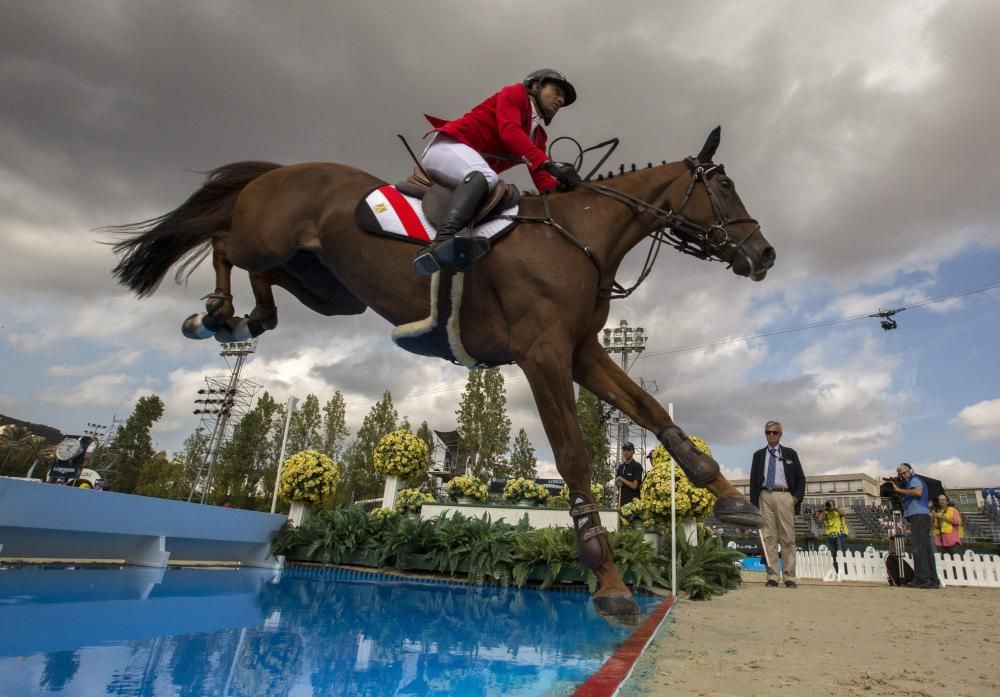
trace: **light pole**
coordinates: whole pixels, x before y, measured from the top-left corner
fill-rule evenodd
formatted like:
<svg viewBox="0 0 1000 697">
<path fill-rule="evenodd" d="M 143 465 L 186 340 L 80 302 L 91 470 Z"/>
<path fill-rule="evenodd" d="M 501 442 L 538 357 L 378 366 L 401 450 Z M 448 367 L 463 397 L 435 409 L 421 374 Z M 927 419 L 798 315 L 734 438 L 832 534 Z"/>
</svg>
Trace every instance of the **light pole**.
<svg viewBox="0 0 1000 697">
<path fill-rule="evenodd" d="M 627 320 L 621 320 L 616 328 L 604 328 L 603 333 L 603 346 L 609 354 L 620 353 L 620 364 L 623 371 L 627 374 L 631 365 L 635 363 L 633 358 L 630 364 L 629 358 L 630 354 L 635 354 L 636 358 L 645 349 L 647 338 L 644 327 L 629 327 Z M 612 418 L 617 423 L 617 440 L 616 453 L 618 462 L 621 461 L 621 445 L 628 440 L 631 420 L 618 409 Z"/>
<path fill-rule="evenodd" d="M 287 403 L 286 417 L 280 454 L 276 469 L 276 476 L 270 512 L 273 514 L 276 510 L 276 504 L 279 486 L 281 471 L 285 458 L 288 432 L 292 415 L 298 402 L 297 398 L 290 396 Z"/>
</svg>

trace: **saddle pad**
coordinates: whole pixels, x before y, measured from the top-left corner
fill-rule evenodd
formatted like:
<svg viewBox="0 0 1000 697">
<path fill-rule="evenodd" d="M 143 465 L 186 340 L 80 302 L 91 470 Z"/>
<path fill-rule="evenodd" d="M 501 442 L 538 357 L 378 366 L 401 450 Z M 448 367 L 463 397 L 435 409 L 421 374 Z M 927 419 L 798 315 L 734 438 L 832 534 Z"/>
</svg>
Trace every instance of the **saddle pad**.
<svg viewBox="0 0 1000 697">
<path fill-rule="evenodd" d="M 420 200 L 403 194 L 391 185 L 385 185 L 374 190 L 360 202 L 355 212 L 355 218 L 361 228 L 369 232 L 402 239 L 420 244 L 432 242 L 436 235 L 436 230 L 427 219 L 423 212 Z M 473 236 L 494 240 L 514 227 L 517 222 L 504 219 L 491 218 L 473 228 Z M 520 208 L 520 203 L 502 212 L 503 215 L 517 215 Z"/>
</svg>

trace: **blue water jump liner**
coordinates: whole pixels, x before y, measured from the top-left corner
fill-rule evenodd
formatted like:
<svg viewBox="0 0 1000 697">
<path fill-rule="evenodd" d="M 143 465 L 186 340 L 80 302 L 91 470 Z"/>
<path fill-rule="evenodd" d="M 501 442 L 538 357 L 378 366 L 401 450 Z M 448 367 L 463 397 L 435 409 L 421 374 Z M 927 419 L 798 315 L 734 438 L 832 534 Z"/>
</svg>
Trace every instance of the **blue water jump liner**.
<svg viewBox="0 0 1000 697">
<path fill-rule="evenodd" d="M 333 580 L 404 584 L 433 585 L 456 588 L 503 588 L 497 584 L 476 585 L 469 582 L 451 579 L 425 578 L 384 573 L 340 567 L 328 567 L 308 565 L 293 562 L 285 566 L 284 575 L 293 578 L 320 578 Z M 536 586 L 519 588 L 512 585 L 506 587 L 509 589 L 523 591 L 581 593 L 590 593 L 585 584 L 561 584 L 551 586 L 544 590 Z M 633 594 L 650 595 L 658 595 L 642 588 L 632 588 Z"/>
</svg>

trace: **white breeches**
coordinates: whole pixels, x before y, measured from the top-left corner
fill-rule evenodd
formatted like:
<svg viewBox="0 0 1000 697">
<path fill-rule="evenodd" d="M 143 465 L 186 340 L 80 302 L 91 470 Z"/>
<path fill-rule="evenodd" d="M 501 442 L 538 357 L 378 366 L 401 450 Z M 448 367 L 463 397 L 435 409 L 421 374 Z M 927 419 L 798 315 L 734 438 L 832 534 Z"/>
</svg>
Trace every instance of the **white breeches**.
<svg viewBox="0 0 1000 697">
<path fill-rule="evenodd" d="M 499 179 L 498 175 L 478 152 L 442 133 L 437 133 L 425 149 L 421 157 L 422 166 L 433 179 L 456 188 L 470 172 L 479 171 L 484 175 L 489 185 L 490 192 L 494 189 Z"/>
</svg>

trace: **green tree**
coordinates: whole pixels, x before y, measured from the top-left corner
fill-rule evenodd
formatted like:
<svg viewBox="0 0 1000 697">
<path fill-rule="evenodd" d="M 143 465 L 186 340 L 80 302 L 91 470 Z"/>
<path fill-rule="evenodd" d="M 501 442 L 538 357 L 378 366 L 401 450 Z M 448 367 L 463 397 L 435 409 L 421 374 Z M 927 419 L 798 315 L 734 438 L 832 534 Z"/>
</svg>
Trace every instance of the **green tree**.
<svg viewBox="0 0 1000 697">
<path fill-rule="evenodd" d="M 28 428 L 18 425 L 11 425 L 0 429 L 0 452 L 3 456 L 0 462 L 0 475 L 7 475 L 20 476 L 27 468 L 23 466 L 29 452 L 38 440 L 43 440 L 33 434 Z"/>
<path fill-rule="evenodd" d="M 319 401 L 316 395 L 308 394 L 300 408 L 293 414 L 290 424 L 288 436 L 287 451 L 289 455 L 305 450 L 322 450 L 324 445 L 324 438 L 322 418 Z"/>
<path fill-rule="evenodd" d="M 181 456 L 170 460 L 165 451 L 161 451 L 145 462 L 140 468 L 138 482 L 135 493 L 140 495 L 168 499 L 186 498 L 188 491 L 184 485 L 189 483 L 185 464 Z"/>
<path fill-rule="evenodd" d="M 375 472 L 373 462 L 373 452 L 381 437 L 397 428 L 398 414 L 393 405 L 391 394 L 387 389 L 380 400 L 365 417 L 354 439 L 344 454 L 344 486 L 338 489 L 336 499 L 350 501 L 377 497 L 381 493 L 384 486 L 381 476 Z"/>
<path fill-rule="evenodd" d="M 154 423 L 162 417 L 164 410 L 163 401 L 156 395 L 140 397 L 133 412 L 117 433 L 110 448 L 115 454 L 112 464 L 112 470 L 107 477 L 109 489 L 122 493 L 134 493 L 137 487 L 141 468 L 155 453 L 151 437 L 151 430 Z"/>
<path fill-rule="evenodd" d="M 456 414 L 460 433 L 460 451 L 467 454 L 467 470 L 473 476 L 482 480 L 490 478 L 507 478 L 511 468 L 505 457 L 510 437 L 511 422 L 507 414 L 507 401 L 502 373 L 496 368 L 471 371 Z"/>
<path fill-rule="evenodd" d="M 606 414 L 603 405 L 595 395 L 581 387 L 578 396 L 576 404 L 578 423 L 582 433 L 588 460 L 591 466 L 591 482 L 602 484 L 608 491 L 610 482 L 613 476 L 612 464 L 610 460 L 610 447 L 607 432 L 607 423 Z"/>
<path fill-rule="evenodd" d="M 346 406 L 344 398 L 341 392 L 337 390 L 334 395 L 323 407 L 323 442 L 322 451 L 332 458 L 335 462 L 339 462 L 344 447 L 345 439 L 351 433 L 346 425 Z"/>
<path fill-rule="evenodd" d="M 261 456 L 263 464 L 262 484 L 263 496 L 266 505 L 263 510 L 270 510 L 270 506 L 273 496 L 277 474 L 278 463 L 280 456 L 287 410 L 287 404 L 278 404 L 271 419 L 270 434 L 262 450 Z M 288 504 L 279 497 L 277 501 L 278 511 L 287 511 Z M 289 455 L 294 453 L 286 453 L 286 460 Z"/>
<path fill-rule="evenodd" d="M 511 449 L 510 464 L 510 475 L 515 478 L 523 478 L 532 480 L 537 477 L 537 462 L 534 449 L 525 431 L 522 427 L 515 438 Z"/>
<path fill-rule="evenodd" d="M 267 446 L 278 405 L 265 391 L 251 410 L 244 415 L 236 425 L 231 439 L 222 446 L 213 476 L 209 501 L 218 504 L 227 503 L 233 507 L 251 509 L 263 509 L 265 501 L 264 477 L 270 466 Z M 271 503 L 269 497 L 266 501 L 268 510 Z"/>
<path fill-rule="evenodd" d="M 415 434 L 427 444 L 431 461 L 433 464 L 434 442 L 434 433 L 425 419 L 421 424 Z M 413 484 L 432 493 L 436 489 L 435 484 L 434 477 L 430 476 L 429 469 L 426 477 Z"/>
</svg>

